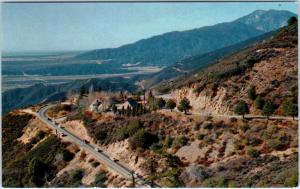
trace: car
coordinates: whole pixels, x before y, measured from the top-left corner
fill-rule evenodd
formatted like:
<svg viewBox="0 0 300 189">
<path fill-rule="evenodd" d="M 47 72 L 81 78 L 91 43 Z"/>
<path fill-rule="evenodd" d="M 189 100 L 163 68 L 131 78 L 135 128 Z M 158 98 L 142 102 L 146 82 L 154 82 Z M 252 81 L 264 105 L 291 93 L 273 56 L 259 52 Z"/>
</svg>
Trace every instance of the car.
<svg viewBox="0 0 300 189">
<path fill-rule="evenodd" d="M 63 132 L 61 136 L 64 137 L 68 135 L 65 134 Z"/>
<path fill-rule="evenodd" d="M 84 141 L 83 139 L 84 143 L 89 144 L 90 142 L 88 140 L 84 139 Z"/>
<path fill-rule="evenodd" d="M 98 152 L 102 152 L 102 150 L 97 147 L 95 147 L 95 150 Z"/>
<path fill-rule="evenodd" d="M 48 117 L 47 119 L 50 121 L 51 121 L 51 118 Z"/>
<path fill-rule="evenodd" d="M 59 128 L 61 128 L 61 125 L 58 125 Z"/>
<path fill-rule="evenodd" d="M 115 162 L 118 162 L 119 160 L 113 157 L 111 157 L 111 160 Z"/>
</svg>

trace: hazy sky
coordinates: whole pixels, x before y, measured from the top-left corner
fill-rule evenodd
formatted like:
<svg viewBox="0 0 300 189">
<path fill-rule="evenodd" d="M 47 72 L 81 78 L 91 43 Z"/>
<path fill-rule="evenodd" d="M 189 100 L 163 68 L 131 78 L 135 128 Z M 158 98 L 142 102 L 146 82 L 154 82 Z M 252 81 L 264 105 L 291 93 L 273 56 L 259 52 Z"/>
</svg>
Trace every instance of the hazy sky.
<svg viewBox="0 0 300 189">
<path fill-rule="evenodd" d="M 297 6 L 294 2 L 284 3 L 263 3 L 259 2 L 243 3 L 202 3 L 197 3 L 6 3 L 2 4 L 2 30 L 4 46 L 4 51 L 42 51 L 73 50 L 85 50 L 102 48 L 115 47 L 145 38 L 175 30 L 179 31 L 201 27 L 227 21 L 231 21 L 237 18 L 248 14 L 258 9 L 268 10 L 269 9 L 283 9 L 297 13 Z"/>
</svg>

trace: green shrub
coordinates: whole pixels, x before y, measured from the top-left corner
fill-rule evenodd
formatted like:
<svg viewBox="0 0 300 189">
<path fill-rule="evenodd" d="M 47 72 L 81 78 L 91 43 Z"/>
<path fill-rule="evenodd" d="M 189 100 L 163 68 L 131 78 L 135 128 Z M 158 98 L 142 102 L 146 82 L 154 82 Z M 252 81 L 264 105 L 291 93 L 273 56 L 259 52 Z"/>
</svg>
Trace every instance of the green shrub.
<svg viewBox="0 0 300 189">
<path fill-rule="evenodd" d="M 205 136 L 206 135 L 200 133 L 200 135 L 199 133 L 197 137 L 198 139 L 199 140 L 203 140 Z"/>
<path fill-rule="evenodd" d="M 285 179 L 284 183 L 284 186 L 287 187 L 297 187 L 298 185 L 298 170 L 293 171 L 290 175 L 287 175 L 289 176 Z"/>
<path fill-rule="evenodd" d="M 96 175 L 95 180 L 93 184 L 92 185 L 92 186 L 97 187 L 103 188 L 106 187 L 105 183 L 107 179 L 107 172 L 105 171 L 101 171 L 97 174 Z"/>
<path fill-rule="evenodd" d="M 263 98 L 259 95 L 255 98 L 255 99 L 254 103 L 256 108 L 258 109 L 262 109 L 264 105 L 265 102 Z"/>
<path fill-rule="evenodd" d="M 274 150 L 280 150 L 284 149 L 284 148 L 286 144 L 286 143 L 281 141 L 278 139 L 272 139 L 268 141 L 267 144 L 268 147 Z"/>
<path fill-rule="evenodd" d="M 82 169 L 78 169 L 73 171 L 72 171 L 70 175 L 70 178 L 72 182 L 76 182 L 80 181 L 83 177 L 84 175 L 84 171 Z"/>
<path fill-rule="evenodd" d="M 107 131 L 100 131 L 95 134 L 96 139 L 100 141 L 104 141 L 106 139 L 107 135 Z"/>
<path fill-rule="evenodd" d="M 257 150 L 253 148 L 249 148 L 247 152 L 247 153 L 251 158 L 255 158 L 259 156 L 260 154 L 261 153 Z"/>
<path fill-rule="evenodd" d="M 95 168 L 100 165 L 100 163 L 96 161 L 94 162 L 92 162 L 92 166 Z"/>
<path fill-rule="evenodd" d="M 74 154 L 67 150 L 64 150 L 62 154 L 63 154 L 63 160 L 66 161 L 70 161 L 74 158 Z"/>
</svg>

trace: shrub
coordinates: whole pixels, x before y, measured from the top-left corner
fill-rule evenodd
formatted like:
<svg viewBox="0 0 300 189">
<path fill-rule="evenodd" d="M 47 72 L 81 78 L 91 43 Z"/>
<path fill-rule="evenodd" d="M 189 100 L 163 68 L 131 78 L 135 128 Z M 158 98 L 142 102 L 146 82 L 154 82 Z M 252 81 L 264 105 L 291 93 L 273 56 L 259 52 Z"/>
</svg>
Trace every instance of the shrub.
<svg viewBox="0 0 300 189">
<path fill-rule="evenodd" d="M 298 185 L 298 170 L 296 170 L 292 172 L 291 175 L 290 175 L 285 179 L 284 184 L 285 187 L 297 187 Z"/>
<path fill-rule="evenodd" d="M 206 135 L 200 133 L 200 135 L 199 133 L 197 137 L 198 139 L 199 140 L 203 140 L 205 136 Z"/>
<path fill-rule="evenodd" d="M 39 130 L 36 135 L 36 138 L 39 140 L 43 139 L 45 137 L 46 133 L 46 132 Z"/>
<path fill-rule="evenodd" d="M 249 148 L 247 152 L 247 153 L 251 158 L 255 158 L 259 156 L 260 154 L 261 153 L 257 150 L 253 148 Z"/>
<path fill-rule="evenodd" d="M 104 141 L 106 139 L 107 135 L 107 131 L 100 131 L 96 133 L 95 136 L 97 140 Z"/>
<path fill-rule="evenodd" d="M 207 122 L 207 121 L 203 123 L 202 126 L 204 129 L 208 129 L 210 130 L 214 127 L 213 126 L 211 122 Z"/>
<path fill-rule="evenodd" d="M 289 101 L 285 101 L 283 105 L 284 114 L 287 116 L 291 116 L 294 117 L 298 115 L 298 109 L 297 105 L 292 102 L 291 100 L 287 100 Z"/>
<path fill-rule="evenodd" d="M 172 146 L 173 142 L 173 138 L 172 137 L 168 135 L 169 136 L 166 136 L 164 143 L 167 148 L 170 148 Z"/>
<path fill-rule="evenodd" d="M 92 162 L 92 166 L 95 168 L 100 165 L 100 163 L 96 161 L 94 162 Z"/>
<path fill-rule="evenodd" d="M 240 126 L 240 129 L 244 132 L 245 132 L 249 129 L 250 129 L 249 125 L 248 124 L 244 124 Z"/>
<path fill-rule="evenodd" d="M 248 95 L 249 99 L 254 100 L 256 97 L 256 93 L 255 86 L 251 85 L 249 89 L 248 90 Z"/>
<path fill-rule="evenodd" d="M 259 94 L 256 98 L 254 103 L 256 108 L 258 109 L 262 109 L 264 105 L 264 103 L 265 103 L 263 98 L 262 98 Z"/>
<path fill-rule="evenodd" d="M 286 143 L 281 141 L 278 139 L 272 139 L 268 141 L 267 144 L 268 147 L 274 150 L 280 150 L 284 149 L 284 148 L 286 144 Z"/>
<path fill-rule="evenodd" d="M 107 172 L 105 171 L 101 171 L 97 174 L 96 175 L 95 180 L 93 184 L 91 184 L 95 187 L 99 187 L 104 188 L 105 186 L 105 182 L 107 179 Z"/>
<path fill-rule="evenodd" d="M 77 182 L 82 179 L 84 175 L 84 171 L 82 169 L 79 169 L 72 171 L 70 175 L 70 178 L 72 182 Z"/>
<path fill-rule="evenodd" d="M 145 129 L 139 129 L 133 136 L 131 142 L 132 147 L 136 147 L 145 148 L 143 149 L 150 147 L 153 143 L 157 141 L 157 138 L 151 134 L 145 131 Z"/>
<path fill-rule="evenodd" d="M 297 18 L 294 16 L 290 17 L 288 20 L 288 24 L 289 26 L 293 25 L 297 23 Z"/>
<path fill-rule="evenodd" d="M 66 161 L 70 161 L 74 158 L 74 154 L 67 150 L 64 150 L 62 154 L 63 156 L 63 160 Z"/>
</svg>

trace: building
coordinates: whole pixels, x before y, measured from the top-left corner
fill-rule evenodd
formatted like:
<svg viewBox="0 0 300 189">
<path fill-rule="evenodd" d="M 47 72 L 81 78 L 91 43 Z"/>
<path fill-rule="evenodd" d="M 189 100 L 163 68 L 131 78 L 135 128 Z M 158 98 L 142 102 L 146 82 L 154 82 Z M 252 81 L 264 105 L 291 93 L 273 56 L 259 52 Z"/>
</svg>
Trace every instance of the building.
<svg viewBox="0 0 300 189">
<path fill-rule="evenodd" d="M 132 98 L 128 98 L 124 103 L 120 104 L 116 104 L 118 110 L 121 110 L 124 106 L 124 109 L 128 109 L 128 107 L 133 108 L 137 108 L 139 105 L 140 104 L 133 99 Z"/>
<path fill-rule="evenodd" d="M 100 110 L 100 106 L 102 105 L 102 101 L 101 103 L 100 99 L 96 99 L 93 103 L 91 103 L 90 107 L 90 111 L 95 112 L 99 112 Z"/>
</svg>

